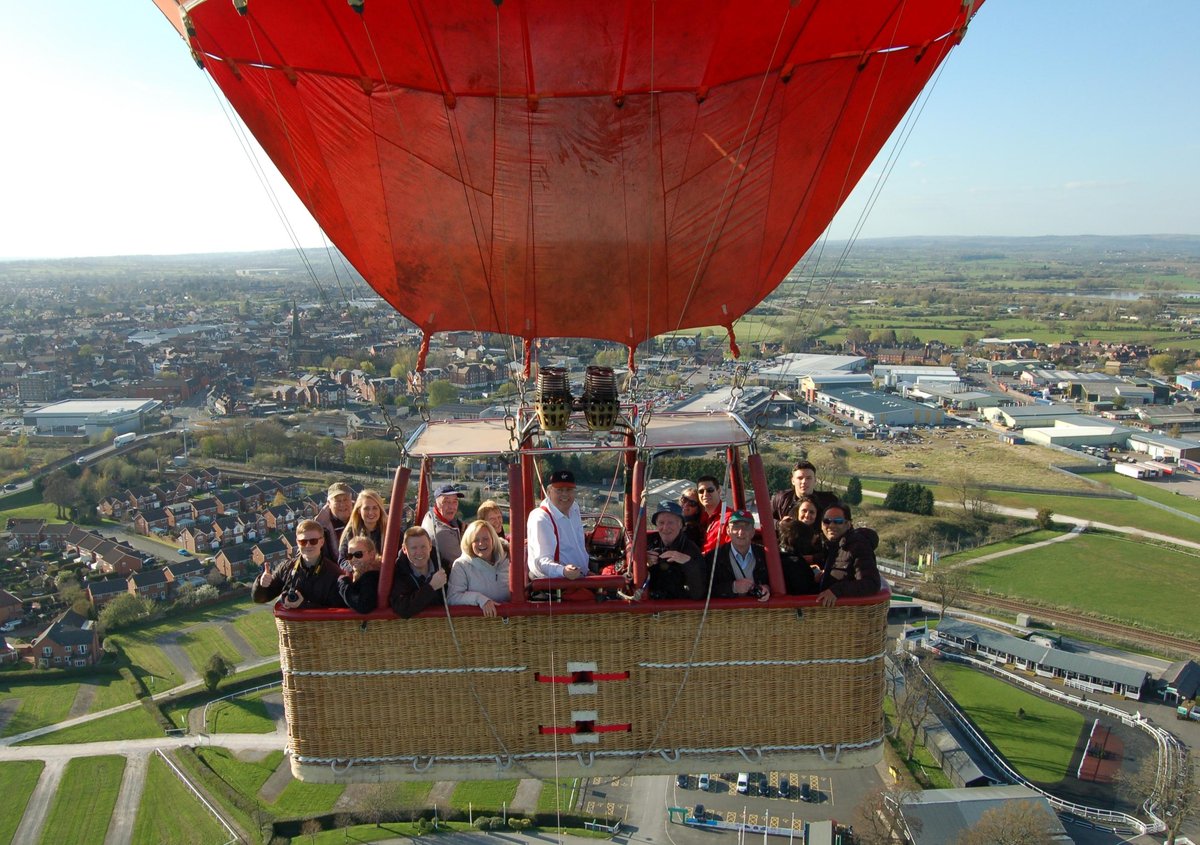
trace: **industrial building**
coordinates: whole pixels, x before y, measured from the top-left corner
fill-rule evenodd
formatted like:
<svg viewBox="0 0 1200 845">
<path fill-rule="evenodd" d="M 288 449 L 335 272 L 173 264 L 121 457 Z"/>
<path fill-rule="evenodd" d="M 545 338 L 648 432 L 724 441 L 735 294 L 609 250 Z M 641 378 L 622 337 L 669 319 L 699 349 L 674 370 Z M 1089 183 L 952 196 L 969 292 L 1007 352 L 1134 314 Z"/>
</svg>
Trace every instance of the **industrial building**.
<svg viewBox="0 0 1200 845">
<path fill-rule="evenodd" d="M 850 387 L 821 388 L 817 393 L 815 402 L 836 414 L 866 426 L 889 426 L 944 425 L 946 413 L 941 409 L 921 404 L 890 394 L 886 394 Z"/>
<path fill-rule="evenodd" d="M 158 412 L 162 405 L 159 400 L 129 398 L 123 399 L 69 400 L 25 412 L 23 419 L 24 424 L 35 428 L 37 434 L 55 436 L 92 436 L 110 430 L 117 434 L 142 431 L 149 416 Z"/>
</svg>

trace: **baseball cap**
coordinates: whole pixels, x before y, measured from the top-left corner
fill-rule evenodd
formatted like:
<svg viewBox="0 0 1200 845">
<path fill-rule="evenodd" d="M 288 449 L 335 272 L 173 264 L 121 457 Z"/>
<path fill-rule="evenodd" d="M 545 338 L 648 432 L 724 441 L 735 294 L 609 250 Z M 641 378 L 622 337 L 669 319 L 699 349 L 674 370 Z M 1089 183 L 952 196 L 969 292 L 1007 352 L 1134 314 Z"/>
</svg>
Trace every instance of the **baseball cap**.
<svg viewBox="0 0 1200 845">
<path fill-rule="evenodd" d="M 462 499 L 466 494 L 460 490 L 453 484 L 447 484 L 438 488 L 434 493 L 434 499 L 444 496 L 455 496 Z"/>
<path fill-rule="evenodd" d="M 355 495 L 353 489 L 347 484 L 343 482 L 334 482 L 327 488 L 327 499 L 331 499 L 338 495 L 347 495 L 353 498 Z"/>
<path fill-rule="evenodd" d="M 752 513 L 747 510 L 734 510 L 728 518 L 728 523 L 748 523 L 753 525 L 755 521 Z"/>
<path fill-rule="evenodd" d="M 553 472 L 549 477 L 547 484 L 549 486 L 557 484 L 575 486 L 576 483 L 574 475 L 570 470 L 560 469 Z"/>
<path fill-rule="evenodd" d="M 669 513 L 683 519 L 682 507 L 674 501 L 665 500 L 660 502 L 656 510 L 652 516 L 651 523 L 656 525 L 659 516 L 664 513 Z"/>
</svg>

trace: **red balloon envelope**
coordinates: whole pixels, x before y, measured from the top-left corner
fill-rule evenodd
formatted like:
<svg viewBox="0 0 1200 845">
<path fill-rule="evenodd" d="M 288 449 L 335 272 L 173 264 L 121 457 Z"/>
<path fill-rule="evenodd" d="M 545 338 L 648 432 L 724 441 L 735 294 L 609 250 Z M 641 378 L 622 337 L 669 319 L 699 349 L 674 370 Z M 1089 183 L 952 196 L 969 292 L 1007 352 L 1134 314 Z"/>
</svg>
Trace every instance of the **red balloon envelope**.
<svg viewBox="0 0 1200 845">
<path fill-rule="evenodd" d="M 632 345 L 667 330 L 729 324 L 764 298 L 783 279 L 822 231 L 963 31 L 978 4 L 961 0 L 753 0 L 502 0 L 364 0 L 359 13 L 345 0 L 156 0 L 330 238 L 383 298 L 427 332 L 467 329 L 534 337 L 591 337 Z"/>
</svg>

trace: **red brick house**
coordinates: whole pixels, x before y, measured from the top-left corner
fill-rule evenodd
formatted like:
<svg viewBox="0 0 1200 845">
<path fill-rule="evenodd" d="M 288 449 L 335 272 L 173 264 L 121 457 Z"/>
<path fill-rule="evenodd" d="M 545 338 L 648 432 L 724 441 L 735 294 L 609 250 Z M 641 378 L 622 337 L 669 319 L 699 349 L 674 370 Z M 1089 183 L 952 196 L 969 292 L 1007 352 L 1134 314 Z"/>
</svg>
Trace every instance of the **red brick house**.
<svg viewBox="0 0 1200 845">
<path fill-rule="evenodd" d="M 22 601 L 10 592 L 4 589 L 0 588 L 0 624 L 6 623 L 12 619 L 23 616 L 23 605 Z"/>
<path fill-rule="evenodd" d="M 255 545 L 251 555 L 255 568 L 262 569 L 266 564 L 273 570 L 275 566 L 291 557 L 292 553 L 288 545 L 279 539 L 272 539 L 262 541 Z"/>
<path fill-rule="evenodd" d="M 171 526 L 167 511 L 162 507 L 140 510 L 133 515 L 132 520 L 134 530 L 143 535 L 164 534 L 168 532 Z"/>
<path fill-rule="evenodd" d="M 35 548 L 43 539 L 43 530 L 46 520 L 38 518 L 9 518 L 6 523 L 6 530 L 10 533 L 9 547 L 14 550 Z"/>
<path fill-rule="evenodd" d="M 298 522 L 297 513 L 290 504 L 267 507 L 262 513 L 266 530 L 280 532 L 291 532 Z"/>
<path fill-rule="evenodd" d="M 181 546 L 193 554 L 205 554 L 212 550 L 213 536 L 212 531 L 193 526 L 182 530 L 179 535 L 178 540 Z"/>
<path fill-rule="evenodd" d="M 92 605 L 98 610 L 118 596 L 128 593 L 128 585 L 127 578 L 117 577 L 113 578 L 90 581 L 87 586 L 87 592 Z"/>
<path fill-rule="evenodd" d="M 214 564 L 219 572 L 231 580 L 245 581 L 253 575 L 254 565 L 252 557 L 252 547 L 247 544 L 223 547 L 214 556 Z"/>
<path fill-rule="evenodd" d="M 128 592 L 133 595 L 151 599 L 155 601 L 165 601 L 169 591 L 169 583 L 164 570 L 155 568 L 131 574 L 127 581 Z"/>
<path fill-rule="evenodd" d="M 99 661 L 100 654 L 98 633 L 92 620 L 88 620 L 68 609 L 31 642 L 28 653 L 29 657 L 38 668 L 67 667 L 84 667 L 93 665 Z"/>
</svg>

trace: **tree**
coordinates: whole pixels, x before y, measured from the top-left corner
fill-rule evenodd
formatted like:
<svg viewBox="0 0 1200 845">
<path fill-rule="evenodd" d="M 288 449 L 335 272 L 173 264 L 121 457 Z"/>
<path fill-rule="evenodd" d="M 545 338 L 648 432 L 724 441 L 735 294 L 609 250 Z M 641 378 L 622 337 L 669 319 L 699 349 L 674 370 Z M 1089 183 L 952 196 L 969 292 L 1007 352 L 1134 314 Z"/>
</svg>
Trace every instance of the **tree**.
<svg viewBox="0 0 1200 845">
<path fill-rule="evenodd" d="M 45 477 L 42 486 L 43 500 L 47 503 L 55 505 L 57 519 L 67 519 L 67 510 L 74 503 L 78 496 L 78 489 L 76 481 L 68 476 L 64 470 L 56 470 Z"/>
<path fill-rule="evenodd" d="M 918 659 L 913 655 L 906 653 L 900 655 L 895 665 L 896 671 L 889 682 L 896 713 L 896 724 L 893 729 L 893 735 L 899 737 L 902 729 L 907 729 L 905 757 L 908 761 L 912 759 L 917 739 L 918 729 L 927 716 L 936 693 L 928 672 L 930 661 L 929 657 Z"/>
<path fill-rule="evenodd" d="M 956 841 L 957 845 L 1053 845 L 1057 840 L 1052 832 L 1060 826 L 1051 812 L 1044 808 L 1040 799 L 1012 799 L 984 812 L 974 826 L 963 831 Z"/>
<path fill-rule="evenodd" d="M 846 343 L 852 347 L 858 347 L 869 342 L 870 336 L 868 332 L 864 329 L 856 326 L 849 329 L 846 333 L 845 337 Z"/>
<path fill-rule="evenodd" d="M 887 328 L 877 330 L 871 334 L 871 342 L 887 347 L 895 346 L 897 342 L 897 338 L 894 329 Z"/>
<path fill-rule="evenodd" d="M 855 842 L 861 845 L 892 845 L 908 841 L 905 834 L 906 829 L 914 835 L 920 834 L 922 827 L 920 820 L 914 817 L 906 823 L 899 808 L 912 797 L 912 793 L 896 788 L 880 787 L 866 795 L 856 810 L 855 829 Z"/>
<path fill-rule="evenodd" d="M 987 491 L 967 469 L 960 467 L 951 471 L 946 479 L 946 483 L 954 492 L 956 502 L 960 505 L 965 513 L 976 519 L 985 519 L 991 509 L 991 504 L 987 496 Z"/>
<path fill-rule="evenodd" d="M 382 822 L 390 819 L 398 814 L 399 809 L 396 790 L 391 784 L 377 783 L 366 786 L 359 796 L 360 814 L 365 822 L 374 824 L 377 828 L 381 827 Z"/>
<path fill-rule="evenodd" d="M 1054 514 L 1050 508 L 1042 507 L 1037 510 L 1035 520 L 1039 528 L 1043 530 L 1052 530 L 1054 526 L 1053 518 Z"/>
<path fill-rule="evenodd" d="M 220 654 L 214 653 L 207 662 L 203 673 L 203 677 L 206 689 L 211 692 L 215 690 L 221 680 L 231 675 L 235 667 Z"/>
<path fill-rule="evenodd" d="M 934 502 L 932 490 L 916 482 L 896 482 L 889 490 L 884 500 L 883 506 L 891 510 L 926 515 L 932 515 Z"/>
<path fill-rule="evenodd" d="M 450 404 L 457 402 L 459 394 L 459 389 L 449 381 L 445 380 L 435 380 L 429 384 L 428 391 L 429 406 L 434 407 Z"/>
<path fill-rule="evenodd" d="M 844 494 L 843 499 L 847 504 L 854 505 L 861 504 L 863 499 L 862 484 L 859 476 L 852 476 L 848 482 Z"/>
<path fill-rule="evenodd" d="M 940 564 L 926 569 L 925 580 L 926 587 L 922 589 L 923 594 L 928 589 L 929 595 L 939 604 L 939 619 L 943 619 L 947 608 L 953 604 L 966 586 L 966 578 L 961 569 Z"/>
<path fill-rule="evenodd" d="M 1164 759 L 1158 755 L 1146 757 L 1137 771 L 1131 775 L 1122 777 L 1123 784 L 1140 796 L 1145 796 L 1154 804 L 1154 812 L 1166 825 L 1166 844 L 1173 845 L 1182 827 L 1191 819 L 1200 816 L 1200 786 L 1197 775 L 1197 760 L 1191 751 L 1183 750 Z M 1159 767 L 1164 762 L 1169 762 L 1169 771 L 1160 779 Z"/>
<path fill-rule="evenodd" d="M 1168 352 L 1164 352 L 1149 356 L 1147 363 L 1149 368 L 1158 375 L 1171 375 L 1175 373 L 1176 363 L 1176 359 L 1174 355 Z"/>
<path fill-rule="evenodd" d="M 126 593 L 122 593 L 107 603 L 100 612 L 99 619 L 101 627 L 106 634 L 128 626 L 148 617 L 155 609 L 150 599 Z"/>
</svg>

